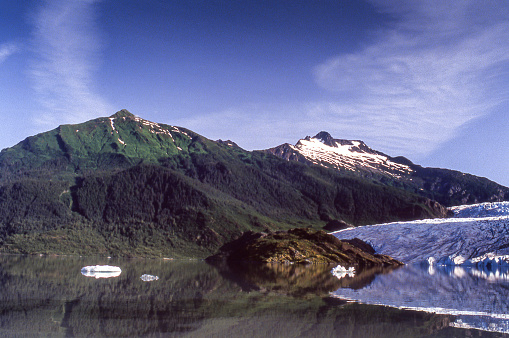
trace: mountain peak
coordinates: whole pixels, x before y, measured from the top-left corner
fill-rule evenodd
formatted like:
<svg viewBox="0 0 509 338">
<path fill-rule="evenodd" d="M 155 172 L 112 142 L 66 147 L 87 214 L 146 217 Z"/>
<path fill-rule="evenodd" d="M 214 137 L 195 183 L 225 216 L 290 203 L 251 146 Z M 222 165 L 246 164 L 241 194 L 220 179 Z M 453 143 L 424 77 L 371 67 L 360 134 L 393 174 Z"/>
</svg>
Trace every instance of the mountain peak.
<svg viewBox="0 0 509 338">
<path fill-rule="evenodd" d="M 294 146 L 288 144 L 269 149 L 268 152 L 285 159 L 290 160 L 336 168 L 342 171 L 362 172 L 368 175 L 376 174 L 388 177 L 399 178 L 404 175 L 408 175 L 413 171 L 411 162 L 400 160 L 395 161 L 388 156 L 367 146 L 363 141 L 357 140 L 335 139 L 326 131 L 321 131 L 313 137 L 307 136 L 303 139 L 299 140 Z"/>
<path fill-rule="evenodd" d="M 331 147 L 337 148 L 343 146 L 350 146 L 352 151 L 370 152 L 374 151 L 367 147 L 363 141 L 355 141 L 343 139 L 334 139 L 329 133 L 325 131 L 321 131 L 312 138 L 308 136 L 304 139 L 308 140 L 314 139 L 319 141 L 325 145 Z"/>
<path fill-rule="evenodd" d="M 126 109 L 123 109 L 110 116 L 110 118 L 119 118 L 123 117 L 134 118 L 135 116 L 135 115 L 131 113 Z"/>
<path fill-rule="evenodd" d="M 313 137 L 314 138 L 319 140 L 326 145 L 333 147 L 336 147 L 336 145 L 335 141 L 331 135 L 327 132 L 326 131 L 322 131 Z"/>
</svg>

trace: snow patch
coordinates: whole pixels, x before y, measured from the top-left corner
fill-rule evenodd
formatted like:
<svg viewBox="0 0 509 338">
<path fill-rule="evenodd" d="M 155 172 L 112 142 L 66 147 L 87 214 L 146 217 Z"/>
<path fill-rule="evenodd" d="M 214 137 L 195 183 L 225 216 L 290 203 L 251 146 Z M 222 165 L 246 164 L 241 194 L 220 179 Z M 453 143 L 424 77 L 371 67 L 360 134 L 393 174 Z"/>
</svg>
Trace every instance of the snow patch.
<svg viewBox="0 0 509 338">
<path fill-rule="evenodd" d="M 173 127 L 174 131 L 178 133 L 180 133 L 186 136 L 190 139 L 192 138 L 184 131 L 181 131 L 179 128 L 175 127 Z"/>
<path fill-rule="evenodd" d="M 112 134 L 114 130 L 115 132 L 116 130 L 114 124 L 114 119 L 116 118 L 109 118 L 111 127 L 112 129 Z"/>
<path fill-rule="evenodd" d="M 332 147 L 324 144 L 322 140 L 314 138 L 301 139 L 295 146 L 290 146 L 294 152 L 301 154 L 313 163 L 324 166 L 331 165 L 339 169 L 345 169 L 351 171 L 355 171 L 360 167 L 370 170 L 377 171 L 382 170 L 387 175 L 398 178 L 413 171 L 409 166 L 390 161 L 387 156 L 367 152 L 360 149 L 361 141 L 351 141 L 350 144 L 342 144 L 336 141 L 336 146 Z"/>
<path fill-rule="evenodd" d="M 174 143 L 174 139 L 169 129 L 163 127 L 157 123 L 146 120 L 143 119 L 136 116 L 134 120 L 142 125 L 147 127 L 149 128 L 149 132 L 153 134 L 163 134 L 169 136 L 172 140 Z"/>
</svg>

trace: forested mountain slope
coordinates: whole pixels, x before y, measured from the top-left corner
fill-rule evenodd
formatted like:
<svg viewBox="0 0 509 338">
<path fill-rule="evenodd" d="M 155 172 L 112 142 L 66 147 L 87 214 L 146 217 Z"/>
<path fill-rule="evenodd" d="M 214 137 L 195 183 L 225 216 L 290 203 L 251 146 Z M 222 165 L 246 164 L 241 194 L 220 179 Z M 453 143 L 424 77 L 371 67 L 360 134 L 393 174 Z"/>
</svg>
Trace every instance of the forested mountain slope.
<svg viewBox="0 0 509 338">
<path fill-rule="evenodd" d="M 409 191 L 366 177 L 347 175 L 337 170 L 288 161 L 264 152 L 247 152 L 230 141 L 212 141 L 187 129 L 146 121 L 123 109 L 110 117 L 100 118 L 76 125 L 63 125 L 53 130 L 30 137 L 16 145 L 0 152 L 0 251 L 34 253 L 40 252 L 145 256 L 205 257 L 246 230 L 264 231 L 310 226 L 320 228 L 332 220 L 340 220 L 356 225 L 445 216 L 447 211 L 438 203 Z"/>
</svg>

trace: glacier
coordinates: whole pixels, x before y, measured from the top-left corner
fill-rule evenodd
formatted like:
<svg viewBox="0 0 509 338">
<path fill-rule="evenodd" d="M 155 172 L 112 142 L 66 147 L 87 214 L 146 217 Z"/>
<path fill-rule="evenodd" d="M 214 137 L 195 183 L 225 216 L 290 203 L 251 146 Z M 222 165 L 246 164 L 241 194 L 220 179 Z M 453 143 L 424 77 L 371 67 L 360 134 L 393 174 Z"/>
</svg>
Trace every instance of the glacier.
<svg viewBox="0 0 509 338">
<path fill-rule="evenodd" d="M 448 315 L 452 315 L 450 326 L 461 328 L 469 328 L 509 334 L 509 243 L 509 202 L 497 202 L 451 207 L 454 217 L 445 219 L 432 219 L 408 222 L 399 222 L 367 226 L 342 230 L 332 234 L 341 239 L 359 238 L 371 244 L 378 253 L 386 254 L 405 263 L 406 266 L 386 274 L 377 275 L 369 285 L 359 289 L 341 288 L 331 293 L 331 296 L 350 301 Z"/>
<path fill-rule="evenodd" d="M 418 263 L 432 265 L 439 265 L 472 266 L 484 271 L 493 271 L 498 269 L 509 270 L 509 202 L 497 202 L 493 203 L 484 203 L 450 208 L 454 215 L 452 218 L 432 219 L 404 222 L 398 222 L 366 226 L 341 230 L 332 234 L 340 239 L 347 239 L 358 238 L 367 242 L 375 249 L 377 253 L 389 255 L 407 264 Z"/>
</svg>

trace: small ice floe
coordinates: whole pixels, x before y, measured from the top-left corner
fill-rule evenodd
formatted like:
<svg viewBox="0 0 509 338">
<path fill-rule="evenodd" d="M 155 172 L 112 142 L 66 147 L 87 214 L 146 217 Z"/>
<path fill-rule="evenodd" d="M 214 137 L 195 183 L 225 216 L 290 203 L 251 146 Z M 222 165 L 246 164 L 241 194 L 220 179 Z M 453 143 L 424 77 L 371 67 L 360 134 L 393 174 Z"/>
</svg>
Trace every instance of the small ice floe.
<svg viewBox="0 0 509 338">
<path fill-rule="evenodd" d="M 428 264 L 428 265 L 432 266 L 435 265 L 436 261 L 435 257 L 431 257 L 433 256 L 429 257 L 426 260 Z"/>
<path fill-rule="evenodd" d="M 460 255 L 453 255 L 447 256 L 435 261 L 432 257 L 428 258 L 427 263 L 429 264 L 428 268 L 428 272 L 431 276 L 435 271 L 435 267 L 441 267 L 440 270 L 445 271 L 451 276 L 463 278 L 468 274 L 488 280 L 492 281 L 509 280 L 509 255 L 500 255 L 493 253 L 488 253 L 477 257 L 468 259 Z"/>
<path fill-rule="evenodd" d="M 83 275 L 87 277 L 93 277 L 97 279 L 100 278 L 108 278 L 117 277 L 121 274 L 121 270 L 120 268 L 116 266 L 102 265 L 96 265 L 92 266 L 86 266 L 81 269 L 82 276 Z"/>
<path fill-rule="evenodd" d="M 473 258 L 468 259 L 460 255 L 456 254 L 444 257 L 439 260 L 435 262 L 430 261 L 432 257 L 428 258 L 428 262 L 430 265 L 434 263 L 438 265 L 449 266 L 465 266 L 488 269 L 509 268 L 509 255 L 500 255 L 493 253 L 486 253 L 486 254 Z"/>
<path fill-rule="evenodd" d="M 481 256 L 471 259 L 466 262 L 470 265 L 475 265 L 480 268 L 486 268 L 490 269 L 499 268 L 509 268 L 509 255 L 498 255 L 494 253 L 488 253 Z"/>
<path fill-rule="evenodd" d="M 147 274 L 143 274 L 140 278 L 142 281 L 149 282 L 154 281 L 159 279 L 159 277 L 157 276 Z"/>
<path fill-rule="evenodd" d="M 340 265 L 339 265 L 334 268 L 331 271 L 333 275 L 339 279 L 343 278 L 347 276 L 350 277 L 354 277 L 355 275 L 355 269 L 354 267 L 350 267 L 347 269 L 344 267 Z"/>
<path fill-rule="evenodd" d="M 459 254 L 454 254 L 442 258 L 437 261 L 436 264 L 438 265 L 447 266 L 451 266 L 464 265 L 464 264 L 467 260 L 467 258 Z"/>
</svg>

